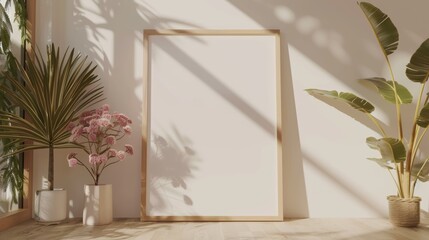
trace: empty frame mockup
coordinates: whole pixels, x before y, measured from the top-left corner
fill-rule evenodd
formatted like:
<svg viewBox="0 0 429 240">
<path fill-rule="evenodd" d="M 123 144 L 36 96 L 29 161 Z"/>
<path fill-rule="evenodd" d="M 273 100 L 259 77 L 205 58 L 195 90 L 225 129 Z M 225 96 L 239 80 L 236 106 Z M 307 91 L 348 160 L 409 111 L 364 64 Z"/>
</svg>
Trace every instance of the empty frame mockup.
<svg viewBox="0 0 429 240">
<path fill-rule="evenodd" d="M 142 198 L 141 219 L 145 221 L 268 221 L 283 220 L 282 191 L 282 179 L 280 89 L 281 80 L 280 71 L 280 34 L 278 30 L 144 30 L 144 98 L 143 115 Z"/>
</svg>

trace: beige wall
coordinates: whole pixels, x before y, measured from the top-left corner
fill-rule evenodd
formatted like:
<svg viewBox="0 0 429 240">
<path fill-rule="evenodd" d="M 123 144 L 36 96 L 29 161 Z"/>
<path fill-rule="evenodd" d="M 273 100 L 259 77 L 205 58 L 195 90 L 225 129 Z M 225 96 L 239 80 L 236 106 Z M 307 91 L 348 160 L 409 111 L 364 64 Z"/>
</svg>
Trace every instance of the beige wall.
<svg viewBox="0 0 429 240">
<path fill-rule="evenodd" d="M 51 40 L 65 48 L 69 45 L 89 55 L 99 66 L 99 73 L 105 87 L 105 93 L 112 108 L 130 115 L 135 122 L 132 143 L 136 146 L 140 145 L 141 118 L 143 62 L 142 29 L 157 28 L 246 29 L 277 28 L 281 30 L 283 41 L 283 73 L 285 84 L 283 91 L 284 143 L 284 186 L 285 216 L 290 217 L 370 217 L 386 215 L 386 195 L 395 193 L 394 185 L 387 172 L 365 158 L 378 155 L 366 146 L 365 137 L 377 136 L 372 129 L 365 126 L 369 122 L 345 107 L 344 112 L 356 117 L 358 121 L 307 95 L 303 89 L 310 88 L 335 89 L 354 92 L 359 95 L 364 95 L 380 109 L 375 115 L 387 124 L 393 123 L 393 108 L 365 85 L 356 80 L 363 77 L 381 76 L 388 77 L 388 71 L 368 24 L 354 0 L 341 1 L 331 0 L 309 1 L 277 0 L 185 0 L 181 1 L 153 0 L 140 1 L 122 0 L 87 1 L 81 0 L 38 0 L 37 41 L 40 47 Z M 405 79 L 404 68 L 413 52 L 429 34 L 427 26 L 429 16 L 425 12 L 429 6 L 428 1 L 371 1 L 389 14 L 399 29 L 401 46 L 391 59 L 398 79 L 415 91 L 417 87 Z M 140 200 L 140 151 L 137 146 L 136 156 L 107 170 L 101 181 L 114 184 L 114 217 L 138 217 Z M 64 150 L 57 153 L 56 178 L 56 187 L 66 187 L 69 193 L 71 217 L 81 216 L 84 185 L 91 180 L 82 169 L 68 169 Z M 44 152 L 35 155 L 35 189 L 40 188 L 46 170 L 43 164 Z M 422 208 L 428 210 L 429 185 L 418 184 L 416 193 L 423 197 Z M 412 113 L 411 108 L 403 110 L 409 117 Z"/>
</svg>

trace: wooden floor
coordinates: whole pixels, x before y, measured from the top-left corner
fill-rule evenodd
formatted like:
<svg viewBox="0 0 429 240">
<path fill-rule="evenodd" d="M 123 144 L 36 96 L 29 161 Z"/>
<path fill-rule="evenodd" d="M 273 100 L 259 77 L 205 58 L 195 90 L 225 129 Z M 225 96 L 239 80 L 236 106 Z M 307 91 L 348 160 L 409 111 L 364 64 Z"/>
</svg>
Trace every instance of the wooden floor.
<svg viewBox="0 0 429 240">
<path fill-rule="evenodd" d="M 145 223 L 134 220 L 117 220 L 110 225 L 94 227 L 84 226 L 77 220 L 73 220 L 57 225 L 43 225 L 33 221 L 29 221 L 0 233 L 0 240 L 19 239 L 43 240 L 60 239 L 133 239 L 156 240 L 278 240 L 282 239 L 319 240 L 356 240 L 360 239 L 367 240 L 429 240 L 429 223 L 424 222 L 417 228 L 401 228 L 393 227 L 386 219 L 301 219 L 299 220 L 288 220 L 284 222 L 229 222 L 207 223 L 190 222 L 176 223 Z"/>
</svg>

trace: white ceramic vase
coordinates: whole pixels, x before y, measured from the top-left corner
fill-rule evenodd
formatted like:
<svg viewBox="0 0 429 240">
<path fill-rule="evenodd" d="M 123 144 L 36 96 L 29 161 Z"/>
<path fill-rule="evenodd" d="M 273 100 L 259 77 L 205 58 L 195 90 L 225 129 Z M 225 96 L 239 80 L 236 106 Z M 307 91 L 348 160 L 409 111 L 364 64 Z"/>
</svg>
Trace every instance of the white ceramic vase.
<svg viewBox="0 0 429 240">
<path fill-rule="evenodd" d="M 83 225 L 103 225 L 108 224 L 112 222 L 113 215 L 112 202 L 112 184 L 104 184 L 102 185 L 85 185 L 84 188 L 85 196 L 85 200 L 83 214 Z"/>
<path fill-rule="evenodd" d="M 66 219 L 67 215 L 67 194 L 66 190 L 62 189 L 58 189 L 50 190 L 45 189 L 43 190 L 37 190 L 36 192 L 34 209 L 35 219 L 41 222 L 48 222 L 53 223 L 62 221 Z"/>
</svg>

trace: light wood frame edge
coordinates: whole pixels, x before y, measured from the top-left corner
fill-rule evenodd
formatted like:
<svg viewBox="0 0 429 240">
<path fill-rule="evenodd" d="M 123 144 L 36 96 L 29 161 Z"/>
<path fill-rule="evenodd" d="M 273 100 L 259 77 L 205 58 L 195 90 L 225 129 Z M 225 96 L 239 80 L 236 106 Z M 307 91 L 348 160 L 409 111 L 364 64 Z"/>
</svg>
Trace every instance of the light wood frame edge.
<svg viewBox="0 0 429 240">
<path fill-rule="evenodd" d="M 33 152 L 29 151 L 24 153 L 24 175 L 25 179 L 23 188 L 24 192 L 23 201 L 23 208 L 6 214 L 6 215 L 0 218 L 0 231 L 1 231 L 14 226 L 28 220 L 32 218 L 32 211 L 33 207 L 32 203 L 33 197 L 32 193 L 33 191 Z M 27 30 L 29 31 L 31 38 L 30 46 L 26 45 L 26 51 L 30 51 L 31 47 L 35 45 L 35 41 L 36 33 L 35 29 L 36 23 L 36 4 L 37 0 L 28 0 L 26 4 L 27 4 Z"/>
<path fill-rule="evenodd" d="M 283 185 L 282 154 L 282 144 L 281 91 L 281 45 L 280 30 L 276 29 L 246 30 L 206 30 L 202 29 L 198 30 L 189 29 L 145 29 L 143 39 L 144 54 L 143 59 L 144 60 L 143 67 L 143 94 L 144 98 L 142 112 L 142 152 L 141 175 L 141 204 L 140 211 L 141 221 L 158 221 L 162 222 L 183 221 L 284 221 L 283 210 Z M 148 143 L 148 119 L 149 107 L 148 103 L 149 97 L 149 78 L 150 74 L 149 61 L 149 37 L 152 35 L 161 35 L 165 36 L 172 35 L 189 35 L 208 36 L 215 35 L 245 36 L 272 35 L 275 37 L 276 65 L 276 93 L 277 127 L 276 131 L 277 135 L 277 149 L 278 179 L 278 216 L 150 216 L 146 215 L 146 203 L 147 199 L 146 186 L 147 157 Z"/>
</svg>

